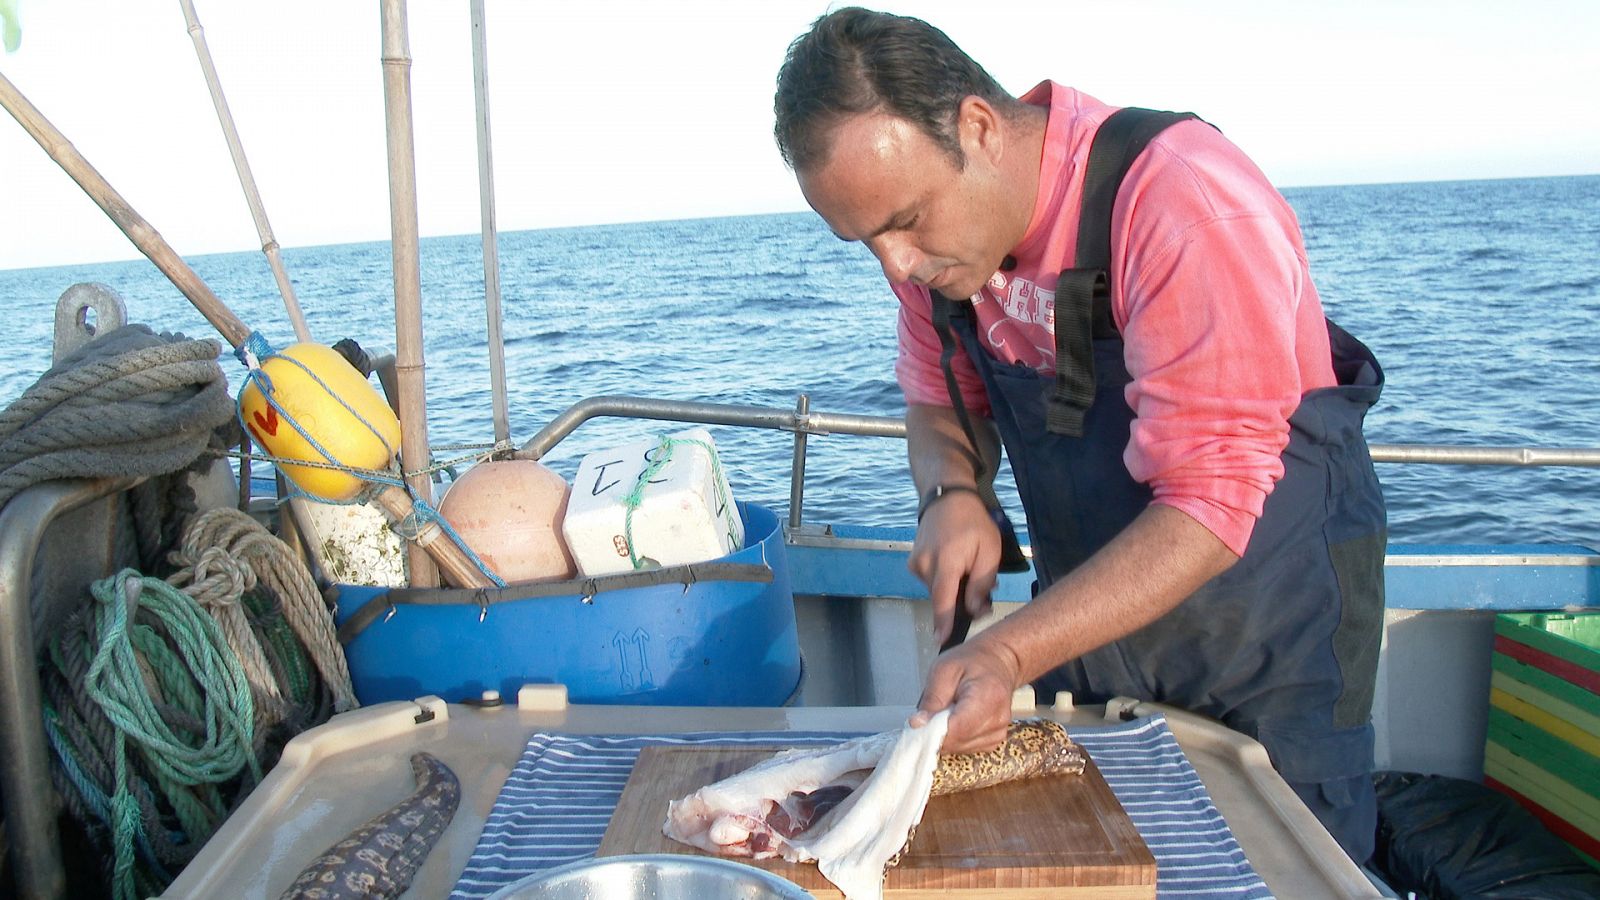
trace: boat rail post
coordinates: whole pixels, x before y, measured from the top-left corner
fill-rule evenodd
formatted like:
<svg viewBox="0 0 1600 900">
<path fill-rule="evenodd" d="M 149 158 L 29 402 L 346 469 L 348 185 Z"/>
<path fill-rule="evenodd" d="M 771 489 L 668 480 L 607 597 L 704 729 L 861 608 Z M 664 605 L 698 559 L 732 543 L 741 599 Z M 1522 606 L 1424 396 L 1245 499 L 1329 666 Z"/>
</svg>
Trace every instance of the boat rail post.
<svg viewBox="0 0 1600 900">
<path fill-rule="evenodd" d="M 41 483 L 20 492 L 0 509 L 0 708 L 8 714 L 0 726 L 0 803 L 3 807 L 15 891 L 23 900 L 54 900 L 65 895 L 65 875 L 56 818 L 57 808 L 42 714 L 42 691 L 37 669 L 31 598 L 32 569 L 48 526 L 63 514 L 138 484 L 143 479 L 119 478 L 111 479 L 68 479 Z"/>
<path fill-rule="evenodd" d="M 52 364 L 56 364 L 94 339 L 97 335 L 109 333 L 127 324 L 127 313 L 125 301 L 115 290 L 105 284 L 93 282 L 80 282 L 72 285 L 58 298 L 55 313 Z"/>
<path fill-rule="evenodd" d="M 792 531 L 801 527 L 804 482 L 807 450 L 807 433 L 804 427 L 804 420 L 809 412 L 809 396 L 803 393 L 798 395 L 796 405 L 796 426 L 794 430 L 794 445 L 791 469 L 790 502 L 788 526 Z"/>
</svg>

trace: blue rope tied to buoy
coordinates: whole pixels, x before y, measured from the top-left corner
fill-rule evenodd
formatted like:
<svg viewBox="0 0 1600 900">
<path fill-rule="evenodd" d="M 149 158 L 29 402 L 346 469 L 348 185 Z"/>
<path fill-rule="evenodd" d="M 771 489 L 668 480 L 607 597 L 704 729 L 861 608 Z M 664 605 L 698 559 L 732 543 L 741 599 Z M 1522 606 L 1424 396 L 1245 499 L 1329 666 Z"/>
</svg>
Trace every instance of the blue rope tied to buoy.
<svg viewBox="0 0 1600 900">
<path fill-rule="evenodd" d="M 645 492 L 652 480 L 672 461 L 674 448 L 684 445 L 698 447 L 706 451 L 712 466 L 712 474 L 721 508 L 731 508 L 731 499 L 728 492 L 727 482 L 715 449 L 706 441 L 695 439 L 683 439 L 663 436 L 647 466 L 640 473 L 633 487 L 621 500 L 625 508 L 624 537 L 632 569 L 639 570 L 659 566 L 655 560 L 637 555 L 632 529 L 634 511 L 642 504 Z M 735 550 L 740 549 L 740 541 L 732 526 L 731 512 L 725 534 L 729 548 Z"/>
<path fill-rule="evenodd" d="M 113 886 L 117 899 L 136 898 L 135 847 L 142 833 L 139 804 L 129 789 L 129 739 L 144 765 L 162 778 L 183 785 L 221 784 L 248 768 L 252 780 L 259 781 L 262 771 L 253 751 L 253 705 L 244 673 L 216 624 L 194 600 L 159 579 L 142 577 L 135 570 L 124 570 L 117 575 L 94 583 L 90 590 L 98 604 L 91 610 L 99 640 L 85 680 L 86 691 L 117 729 L 114 746 L 114 788 L 109 807 L 114 849 Z M 159 692 L 161 703 L 191 703 L 204 732 L 178 732 L 162 717 L 152 692 Z M 163 642 L 183 664 L 182 671 L 150 660 L 151 639 Z M 163 626 L 164 639 L 139 620 L 141 612 Z M 214 808 L 211 812 L 219 819 L 226 811 Z M 141 664 L 140 645 L 145 649 L 145 664 Z"/>
<path fill-rule="evenodd" d="M 244 344 L 234 350 L 234 356 L 250 370 L 254 371 L 259 369 L 262 360 L 272 355 L 275 351 L 265 337 L 258 331 L 252 331 Z M 270 380 L 266 380 L 263 387 L 270 387 Z"/>
</svg>

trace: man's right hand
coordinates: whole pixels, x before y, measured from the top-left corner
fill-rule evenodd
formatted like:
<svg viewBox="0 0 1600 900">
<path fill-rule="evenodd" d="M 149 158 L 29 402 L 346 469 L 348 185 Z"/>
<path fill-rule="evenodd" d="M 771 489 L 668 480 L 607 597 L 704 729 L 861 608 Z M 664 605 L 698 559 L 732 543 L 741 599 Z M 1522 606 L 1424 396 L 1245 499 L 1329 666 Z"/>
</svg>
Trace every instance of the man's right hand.
<svg viewBox="0 0 1600 900">
<path fill-rule="evenodd" d="M 909 570 L 928 586 L 934 612 L 936 645 L 942 645 L 952 631 L 956 604 L 961 601 L 975 619 L 987 612 L 996 582 L 1001 552 L 1000 534 L 979 494 L 970 490 L 949 492 L 926 508 L 918 528 L 908 563 Z M 964 579 L 965 595 L 959 597 Z"/>
</svg>

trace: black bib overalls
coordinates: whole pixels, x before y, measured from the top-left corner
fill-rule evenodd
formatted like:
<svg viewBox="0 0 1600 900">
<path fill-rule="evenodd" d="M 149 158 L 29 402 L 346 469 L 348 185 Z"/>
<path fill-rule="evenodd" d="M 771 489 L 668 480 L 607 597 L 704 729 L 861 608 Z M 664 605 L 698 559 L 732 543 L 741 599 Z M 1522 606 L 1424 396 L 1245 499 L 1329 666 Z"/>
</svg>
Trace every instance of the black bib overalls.
<svg viewBox="0 0 1600 900">
<path fill-rule="evenodd" d="M 1158 621 L 1049 673 L 1034 684 L 1044 697 L 1068 689 L 1080 703 L 1097 703 L 1121 695 L 1171 704 L 1210 716 L 1264 744 L 1274 766 L 1359 864 L 1371 855 L 1375 825 L 1371 708 L 1383 613 L 1382 570 L 1387 528 L 1382 496 L 1362 432 L 1362 419 L 1381 391 L 1382 371 L 1367 347 L 1329 321 L 1337 386 L 1308 392 L 1290 420 L 1291 438 L 1282 456 L 1286 473 L 1270 493 L 1243 558 Z M 1151 490 L 1131 477 L 1122 461 L 1133 415 L 1123 396 L 1129 380 L 1120 336 L 1097 338 L 1092 344 L 1097 380 L 1080 438 L 1053 433 L 1046 428 L 1046 402 L 1052 382 L 1029 367 L 998 362 L 980 345 L 965 304 L 959 304 L 951 325 L 982 376 L 1027 516 L 1038 590 L 1044 590 L 1107 543 L 1150 503 Z"/>
</svg>

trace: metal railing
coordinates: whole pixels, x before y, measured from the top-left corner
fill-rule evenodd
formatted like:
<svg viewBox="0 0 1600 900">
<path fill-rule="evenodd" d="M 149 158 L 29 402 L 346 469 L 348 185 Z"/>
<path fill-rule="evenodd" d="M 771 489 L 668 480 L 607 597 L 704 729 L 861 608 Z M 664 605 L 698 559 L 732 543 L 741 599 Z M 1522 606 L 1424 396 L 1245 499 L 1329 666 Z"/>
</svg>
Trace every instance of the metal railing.
<svg viewBox="0 0 1600 900">
<path fill-rule="evenodd" d="M 539 460 L 584 422 L 597 417 L 624 417 L 774 429 L 795 433 L 795 446 L 791 472 L 789 526 L 797 529 L 801 523 L 808 435 L 845 434 L 905 438 L 904 420 L 892 417 L 810 412 L 808 395 L 800 394 L 794 410 L 690 401 L 670 401 L 631 396 L 613 395 L 588 398 L 573 405 L 542 429 L 513 454 L 514 458 Z"/>
<path fill-rule="evenodd" d="M 905 420 L 897 417 L 811 412 L 808 394 L 799 394 L 794 410 L 693 401 L 673 401 L 623 395 L 591 397 L 570 406 L 512 454 L 515 458 L 539 460 L 587 420 L 603 417 L 622 417 L 772 429 L 793 432 L 795 445 L 791 474 L 789 524 L 792 529 L 801 526 L 808 435 L 836 434 L 906 438 Z M 1371 444 L 1373 462 L 1456 465 L 1600 467 L 1600 449 L 1403 444 Z"/>
<path fill-rule="evenodd" d="M 1537 466 L 1561 466 L 1600 467 L 1600 450 L 1580 448 L 1546 448 L 1405 444 L 1371 444 L 1370 449 L 1374 462 L 1467 465 Z"/>
</svg>

